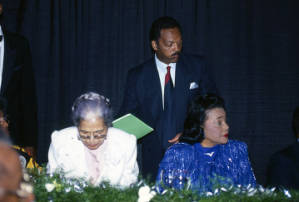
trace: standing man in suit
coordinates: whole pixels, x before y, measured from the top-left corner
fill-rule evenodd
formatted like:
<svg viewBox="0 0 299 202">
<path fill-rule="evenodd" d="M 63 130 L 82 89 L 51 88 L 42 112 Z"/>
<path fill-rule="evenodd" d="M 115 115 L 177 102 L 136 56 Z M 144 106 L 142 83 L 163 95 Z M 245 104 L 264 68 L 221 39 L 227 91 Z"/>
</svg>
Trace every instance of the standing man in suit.
<svg viewBox="0 0 299 202">
<path fill-rule="evenodd" d="M 1 22 L 0 29 L 0 96 L 3 96 L 7 101 L 7 112 L 9 116 L 10 123 L 9 126 L 10 133 L 14 144 L 24 147 L 29 154 L 33 155 L 37 140 L 37 111 L 35 87 L 34 73 L 32 68 L 30 48 L 27 40 L 22 36 L 6 31 Z M 0 15 L 2 18 L 2 4 L 0 4 Z"/>
<path fill-rule="evenodd" d="M 267 185 L 272 186 L 277 186 L 294 189 L 299 189 L 299 105 L 295 110 L 293 114 L 293 126 L 294 132 L 296 139 L 295 143 L 280 151 L 272 155 L 268 166 Z"/>
<path fill-rule="evenodd" d="M 162 158 L 166 149 L 173 143 L 177 141 L 182 130 L 188 104 L 194 95 L 199 93 L 216 92 L 216 89 L 208 74 L 207 69 L 202 58 L 181 53 L 182 47 L 182 32 L 181 27 L 177 21 L 170 17 L 161 17 L 153 22 L 150 32 L 150 43 L 154 54 L 153 58 L 134 68 L 128 72 L 127 81 L 123 103 L 119 114 L 133 113 L 134 114 L 149 125 L 154 128 L 154 131 L 141 139 L 142 146 L 141 163 L 142 174 L 147 177 L 149 174 L 154 180 L 158 169 L 158 165 Z"/>
</svg>

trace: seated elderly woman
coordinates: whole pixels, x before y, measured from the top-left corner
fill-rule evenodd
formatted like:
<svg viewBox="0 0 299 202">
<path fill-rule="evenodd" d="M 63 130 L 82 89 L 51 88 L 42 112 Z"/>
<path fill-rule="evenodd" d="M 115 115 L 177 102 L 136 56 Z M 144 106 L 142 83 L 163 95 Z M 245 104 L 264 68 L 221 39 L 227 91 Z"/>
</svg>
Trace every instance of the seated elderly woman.
<svg viewBox="0 0 299 202">
<path fill-rule="evenodd" d="M 186 186 L 191 186 L 191 189 L 200 193 L 211 191 L 217 187 L 242 185 L 245 186 L 249 185 L 256 186 L 256 181 L 248 157 L 247 147 L 245 143 L 238 141 L 228 140 L 229 127 L 226 121 L 226 114 L 223 99 L 215 95 L 208 94 L 203 96 L 199 95 L 192 101 L 189 107 L 184 125 L 184 131 L 180 138 L 180 142 L 170 147 L 166 152 L 163 159 L 160 164 L 157 179 L 157 187 L 160 192 L 166 187 L 172 187 L 180 190 Z"/>
<path fill-rule="evenodd" d="M 89 92 L 78 97 L 75 101 L 72 108 L 72 118 L 75 126 L 66 128 L 59 131 L 54 131 L 52 135 L 52 141 L 49 149 L 48 158 L 48 173 L 63 171 L 67 177 L 76 178 L 84 178 L 93 184 L 97 185 L 104 181 L 109 182 L 111 185 L 122 188 L 126 187 L 136 182 L 139 171 L 136 159 L 137 152 L 136 147 L 136 137 L 118 129 L 112 127 L 112 112 L 110 106 L 109 100 L 102 96 L 93 92 Z"/>
</svg>

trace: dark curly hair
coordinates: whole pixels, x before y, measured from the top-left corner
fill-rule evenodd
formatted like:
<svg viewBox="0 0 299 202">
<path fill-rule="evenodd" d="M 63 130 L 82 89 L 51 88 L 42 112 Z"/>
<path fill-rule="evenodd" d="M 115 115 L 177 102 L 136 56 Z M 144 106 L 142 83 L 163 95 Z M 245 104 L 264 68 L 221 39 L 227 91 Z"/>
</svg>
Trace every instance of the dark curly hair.
<svg viewBox="0 0 299 202">
<path fill-rule="evenodd" d="M 178 28 L 181 34 L 182 34 L 182 30 L 180 24 L 173 18 L 168 16 L 164 16 L 155 20 L 152 24 L 149 35 L 149 39 L 150 45 L 153 40 L 158 44 L 158 41 L 160 37 L 161 30 L 164 29 L 174 28 Z"/>
<path fill-rule="evenodd" d="M 203 128 L 201 127 L 206 119 L 206 117 L 207 111 L 216 108 L 221 108 L 225 109 L 224 102 L 224 100 L 220 97 L 214 94 L 207 94 L 205 95 L 197 95 L 191 102 L 188 107 L 187 116 L 187 117 L 184 123 L 184 128 L 183 133 L 179 140 L 180 142 L 184 142 L 190 144 L 194 144 L 200 142 L 202 142 L 204 138 Z"/>
</svg>

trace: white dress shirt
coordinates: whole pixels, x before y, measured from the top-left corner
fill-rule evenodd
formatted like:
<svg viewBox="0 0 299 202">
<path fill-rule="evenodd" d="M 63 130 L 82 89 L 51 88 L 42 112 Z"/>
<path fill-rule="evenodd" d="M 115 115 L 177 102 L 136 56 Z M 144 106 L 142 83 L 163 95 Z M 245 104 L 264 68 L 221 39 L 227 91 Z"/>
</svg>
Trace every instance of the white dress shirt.
<svg viewBox="0 0 299 202">
<path fill-rule="evenodd" d="M 173 86 L 175 86 L 175 77 L 176 67 L 176 63 L 174 63 L 166 64 L 159 60 L 156 54 L 155 55 L 155 60 L 159 76 L 160 80 L 162 96 L 162 100 L 163 110 L 164 108 L 164 93 L 165 81 L 165 77 L 167 73 L 167 66 L 171 66 L 170 72 L 172 81 L 173 82 Z"/>
</svg>

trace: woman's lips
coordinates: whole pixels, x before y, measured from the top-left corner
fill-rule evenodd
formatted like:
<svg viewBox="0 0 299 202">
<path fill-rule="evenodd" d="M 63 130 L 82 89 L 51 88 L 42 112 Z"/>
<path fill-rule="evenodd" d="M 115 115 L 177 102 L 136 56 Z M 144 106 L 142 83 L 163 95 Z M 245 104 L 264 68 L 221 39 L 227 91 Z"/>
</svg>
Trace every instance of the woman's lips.
<svg viewBox="0 0 299 202">
<path fill-rule="evenodd" d="M 225 134 L 224 137 L 228 138 L 229 135 L 227 134 Z"/>
<path fill-rule="evenodd" d="M 97 145 L 88 145 L 89 148 L 93 148 L 97 147 Z"/>
</svg>

